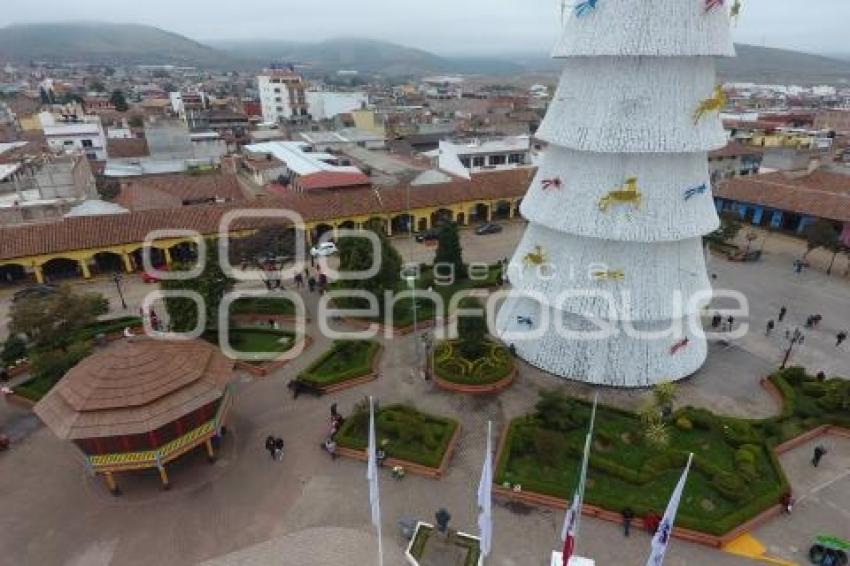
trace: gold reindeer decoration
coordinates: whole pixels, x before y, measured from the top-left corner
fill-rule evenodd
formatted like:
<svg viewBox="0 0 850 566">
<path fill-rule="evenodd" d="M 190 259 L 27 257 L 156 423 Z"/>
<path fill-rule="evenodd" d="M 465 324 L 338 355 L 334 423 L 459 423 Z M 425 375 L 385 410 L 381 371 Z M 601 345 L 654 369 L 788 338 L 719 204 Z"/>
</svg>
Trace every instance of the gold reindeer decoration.
<svg viewBox="0 0 850 566">
<path fill-rule="evenodd" d="M 721 85 L 717 85 L 711 97 L 704 99 L 698 106 L 693 115 L 693 121 L 696 126 L 699 123 L 701 119 L 710 113 L 719 113 L 727 104 L 727 97 Z"/>
<path fill-rule="evenodd" d="M 618 204 L 632 204 L 635 209 L 639 208 L 642 200 L 642 194 L 639 190 L 637 184 L 638 180 L 635 176 L 627 179 L 623 186 L 615 190 L 608 193 L 599 200 L 599 208 L 602 212 L 606 212 L 611 205 Z"/>
<path fill-rule="evenodd" d="M 596 270 L 591 273 L 592 278 L 595 280 L 599 280 L 620 281 L 625 279 L 625 274 L 623 270 Z"/>
<path fill-rule="evenodd" d="M 534 247 L 533 251 L 528 252 L 523 258 L 523 263 L 526 267 L 533 266 L 540 266 L 546 263 L 546 256 L 541 246 L 538 245 Z"/>
</svg>

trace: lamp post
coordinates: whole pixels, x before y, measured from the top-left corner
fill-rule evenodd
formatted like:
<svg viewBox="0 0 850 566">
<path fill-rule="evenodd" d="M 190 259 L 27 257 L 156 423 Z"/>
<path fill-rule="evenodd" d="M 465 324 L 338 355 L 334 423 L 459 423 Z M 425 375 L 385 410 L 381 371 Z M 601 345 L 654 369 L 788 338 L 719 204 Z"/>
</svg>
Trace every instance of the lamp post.
<svg viewBox="0 0 850 566">
<path fill-rule="evenodd" d="M 115 272 L 113 275 L 113 281 L 115 282 L 118 293 L 121 301 L 122 307 L 125 311 L 128 308 L 122 291 L 121 284 L 123 277 L 121 273 Z"/>
<path fill-rule="evenodd" d="M 799 328 L 795 328 L 794 331 L 786 334 L 786 339 L 788 340 L 789 344 L 784 356 L 780 369 L 785 369 L 793 350 L 794 346 L 804 343 L 805 335 L 801 332 Z"/>
</svg>

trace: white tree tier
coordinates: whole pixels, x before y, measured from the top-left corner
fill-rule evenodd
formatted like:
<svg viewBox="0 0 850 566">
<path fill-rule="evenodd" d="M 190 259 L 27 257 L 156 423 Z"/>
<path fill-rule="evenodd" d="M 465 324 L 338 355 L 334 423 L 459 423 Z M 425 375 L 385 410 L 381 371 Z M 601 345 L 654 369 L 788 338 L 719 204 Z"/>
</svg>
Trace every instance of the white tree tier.
<svg viewBox="0 0 850 566">
<path fill-rule="evenodd" d="M 731 56 L 735 54 L 730 31 L 728 11 L 721 8 L 706 12 L 704 3 L 696 0 L 618 0 L 600 0 L 595 8 L 580 17 L 572 9 L 562 35 L 553 51 L 553 57 L 604 56 L 632 56 L 636 55 L 653 56 Z"/>
<path fill-rule="evenodd" d="M 601 323 L 612 324 L 614 335 L 606 339 L 580 339 L 572 337 L 563 331 L 552 331 L 556 320 L 565 328 L 575 330 L 597 330 L 599 326 L 590 319 L 543 306 L 534 300 L 524 297 L 512 297 L 505 302 L 497 315 L 497 326 L 505 343 L 513 344 L 518 355 L 532 365 L 553 374 L 593 384 L 620 387 L 646 387 L 665 381 L 681 379 L 695 373 L 705 361 L 707 353 L 707 343 L 701 335 L 693 333 L 693 329 L 701 327 L 697 315 L 675 321 L 660 321 L 652 323 L 633 323 L 628 331 L 623 323 Z M 536 337 L 533 333 L 545 319 L 544 309 L 550 318 L 549 330 Z M 657 337 L 635 336 L 637 331 L 657 333 Z M 525 317 L 531 318 L 532 326 L 528 325 Z"/>
<path fill-rule="evenodd" d="M 695 238 L 716 230 L 719 224 L 710 189 L 710 179 L 706 153 L 662 154 L 615 154 L 580 152 L 552 145 L 547 148 L 543 161 L 521 205 L 521 215 L 532 223 L 582 236 L 624 241 L 659 242 Z M 614 194 L 620 192 L 629 178 L 635 178 L 638 195 Z"/>
<path fill-rule="evenodd" d="M 568 236 L 537 224 L 530 223 L 509 265 L 508 277 L 513 289 L 537 294 L 550 305 L 561 310 L 607 319 L 648 321 L 675 318 L 699 312 L 710 299 L 710 284 L 707 276 L 701 238 L 694 238 L 677 242 L 653 243 L 627 242 Z M 542 251 L 544 264 L 536 264 L 538 251 Z"/>
<path fill-rule="evenodd" d="M 580 57 L 567 60 L 556 93 L 536 136 L 551 144 L 582 151 L 610 153 L 673 153 L 710 151 L 726 146 L 727 136 L 715 114 L 695 121 L 694 113 L 703 101 L 714 94 L 716 86 L 714 59 L 707 57 L 674 58 L 666 57 Z"/>
</svg>

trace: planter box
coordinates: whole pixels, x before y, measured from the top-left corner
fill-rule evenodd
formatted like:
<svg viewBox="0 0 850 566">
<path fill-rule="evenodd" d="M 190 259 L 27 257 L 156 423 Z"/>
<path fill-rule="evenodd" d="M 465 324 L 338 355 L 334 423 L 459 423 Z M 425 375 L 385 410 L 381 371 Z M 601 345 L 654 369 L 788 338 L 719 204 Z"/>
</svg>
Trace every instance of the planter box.
<svg viewBox="0 0 850 566">
<path fill-rule="evenodd" d="M 388 457 L 384 460 L 383 467 L 387 468 L 391 468 L 395 466 L 402 466 L 407 473 L 437 479 L 441 477 L 445 474 L 454 451 L 459 440 L 461 427 L 460 423 L 457 423 L 454 433 L 447 447 L 439 468 L 433 468 L 404 460 L 391 457 Z M 348 448 L 338 447 L 337 452 L 339 455 L 365 462 L 369 459 L 366 450 L 357 450 Z"/>
<path fill-rule="evenodd" d="M 315 387 L 325 395 L 330 394 L 356 387 L 375 380 L 379 377 L 378 367 L 383 353 L 383 344 L 377 343 L 378 348 L 374 355 L 369 372 L 359 377 L 346 380 L 342 382 L 322 387 Z"/>
<path fill-rule="evenodd" d="M 419 566 L 420 562 L 413 556 L 412 552 L 417 536 L 421 529 L 426 529 L 435 530 L 432 524 L 419 521 L 417 524 L 414 534 L 405 552 L 405 559 L 410 566 Z M 472 535 L 458 531 L 453 535 L 455 536 L 476 544 L 480 544 L 480 538 Z M 484 562 L 483 556 L 479 554 L 479 557 L 476 564 L 479 566 L 483 566 Z M 467 562 L 458 563 L 458 566 L 461 566 Z M 445 566 L 456 566 L 453 564 L 448 564 Z"/>
<path fill-rule="evenodd" d="M 293 358 L 284 360 L 264 362 L 255 364 L 239 360 L 235 360 L 235 368 L 241 370 L 245 371 L 257 377 L 264 377 L 271 373 L 280 369 L 292 361 Z M 312 345 L 313 341 L 310 336 L 305 336 L 301 341 L 297 342 L 293 345 L 293 350 L 303 345 L 303 350 L 307 350 Z"/>
<path fill-rule="evenodd" d="M 444 390 L 457 393 L 476 394 L 488 394 L 500 392 L 511 386 L 516 377 L 518 370 L 515 366 L 508 376 L 494 383 L 482 385 L 460 384 L 445 380 L 432 371 L 434 382 L 437 387 Z"/>
</svg>

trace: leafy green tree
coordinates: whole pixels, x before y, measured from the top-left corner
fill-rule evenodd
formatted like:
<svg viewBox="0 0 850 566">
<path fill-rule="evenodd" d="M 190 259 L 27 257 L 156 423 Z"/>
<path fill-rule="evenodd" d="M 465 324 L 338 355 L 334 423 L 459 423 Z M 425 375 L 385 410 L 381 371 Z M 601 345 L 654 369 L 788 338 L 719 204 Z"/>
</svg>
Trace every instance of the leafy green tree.
<svg viewBox="0 0 850 566">
<path fill-rule="evenodd" d="M 121 191 L 121 185 L 118 179 L 106 177 L 102 175 L 98 175 L 96 178 L 96 189 L 103 200 L 111 201 L 119 195 Z"/>
<path fill-rule="evenodd" d="M 462 258 L 462 249 L 459 238 L 457 223 L 450 222 L 445 224 L 440 228 L 438 240 L 438 244 L 435 256 L 435 265 L 444 264 L 453 266 L 455 277 L 459 279 L 466 277 L 466 268 Z"/>
<path fill-rule="evenodd" d="M 205 266 L 203 272 L 196 278 L 185 280 L 162 280 L 161 288 L 167 291 L 184 290 L 193 291 L 199 294 L 203 300 L 203 307 L 206 314 L 206 328 L 217 328 L 219 307 L 225 294 L 233 288 L 234 281 L 226 276 L 221 267 L 218 257 L 218 247 L 214 241 L 207 243 L 207 249 Z M 185 332 L 190 331 L 198 325 L 198 307 L 194 301 L 189 298 L 165 298 L 166 309 L 168 313 L 172 332 Z M 186 264 L 175 264 L 173 271 L 188 271 L 193 266 Z"/>
<path fill-rule="evenodd" d="M 710 235 L 713 238 L 722 242 L 728 242 L 734 240 L 742 228 L 742 225 L 738 216 L 728 212 L 720 215 L 720 228 Z"/>
<path fill-rule="evenodd" d="M 135 128 L 144 128 L 144 117 L 139 114 L 133 114 L 128 121 L 128 126 Z"/>
<path fill-rule="evenodd" d="M 666 415 L 672 413 L 673 404 L 677 396 L 676 385 L 669 381 L 663 381 L 656 384 L 652 390 L 653 395 L 656 406 L 661 410 L 661 413 Z"/>
<path fill-rule="evenodd" d="M 27 350 L 26 343 L 18 334 L 12 334 L 4 343 L 2 351 L 0 354 L 0 360 L 7 366 L 14 364 L 18 360 L 27 357 Z"/>
<path fill-rule="evenodd" d="M 108 304 L 102 295 L 95 293 L 76 294 L 70 286 L 62 285 L 56 292 L 44 297 L 32 297 L 24 298 L 13 303 L 10 313 L 10 333 L 26 335 L 35 348 L 43 350 L 59 350 L 67 351 L 68 346 L 75 341 L 79 331 L 96 321 L 98 315 L 104 313 L 104 303 Z"/>
<path fill-rule="evenodd" d="M 473 310 L 478 308 L 482 311 L 478 314 L 458 317 L 459 350 L 462 356 L 468 360 L 474 361 L 480 358 L 486 353 L 487 347 L 487 327 L 486 314 L 481 303 L 478 299 L 471 297 L 467 297 L 459 302 L 459 308 Z"/>
<path fill-rule="evenodd" d="M 807 247 L 807 251 L 803 258 L 808 256 L 814 250 L 820 248 L 831 250 L 838 248 L 840 245 L 839 234 L 831 220 L 819 219 L 805 229 L 805 234 Z"/>
<path fill-rule="evenodd" d="M 120 90 L 114 90 L 111 95 L 110 101 L 117 111 L 121 112 L 125 112 L 130 108 L 126 100 L 124 93 Z"/>
<path fill-rule="evenodd" d="M 359 280 L 345 282 L 345 288 L 364 290 L 373 294 L 378 299 L 379 304 L 383 304 L 383 296 L 385 291 L 395 291 L 399 284 L 402 265 L 402 259 L 399 253 L 392 245 L 381 229 L 374 230 L 380 242 L 380 265 L 376 276 Z M 375 260 L 373 246 L 369 241 L 363 238 L 351 237 L 344 237 L 339 240 L 338 245 L 340 261 L 340 271 L 346 272 L 370 270 Z"/>
<path fill-rule="evenodd" d="M 33 375 L 38 381 L 48 382 L 51 386 L 57 382 L 72 368 L 91 353 L 91 345 L 87 342 L 78 342 L 69 345 L 65 350 L 48 350 L 33 354 L 31 361 L 31 370 Z"/>
</svg>

